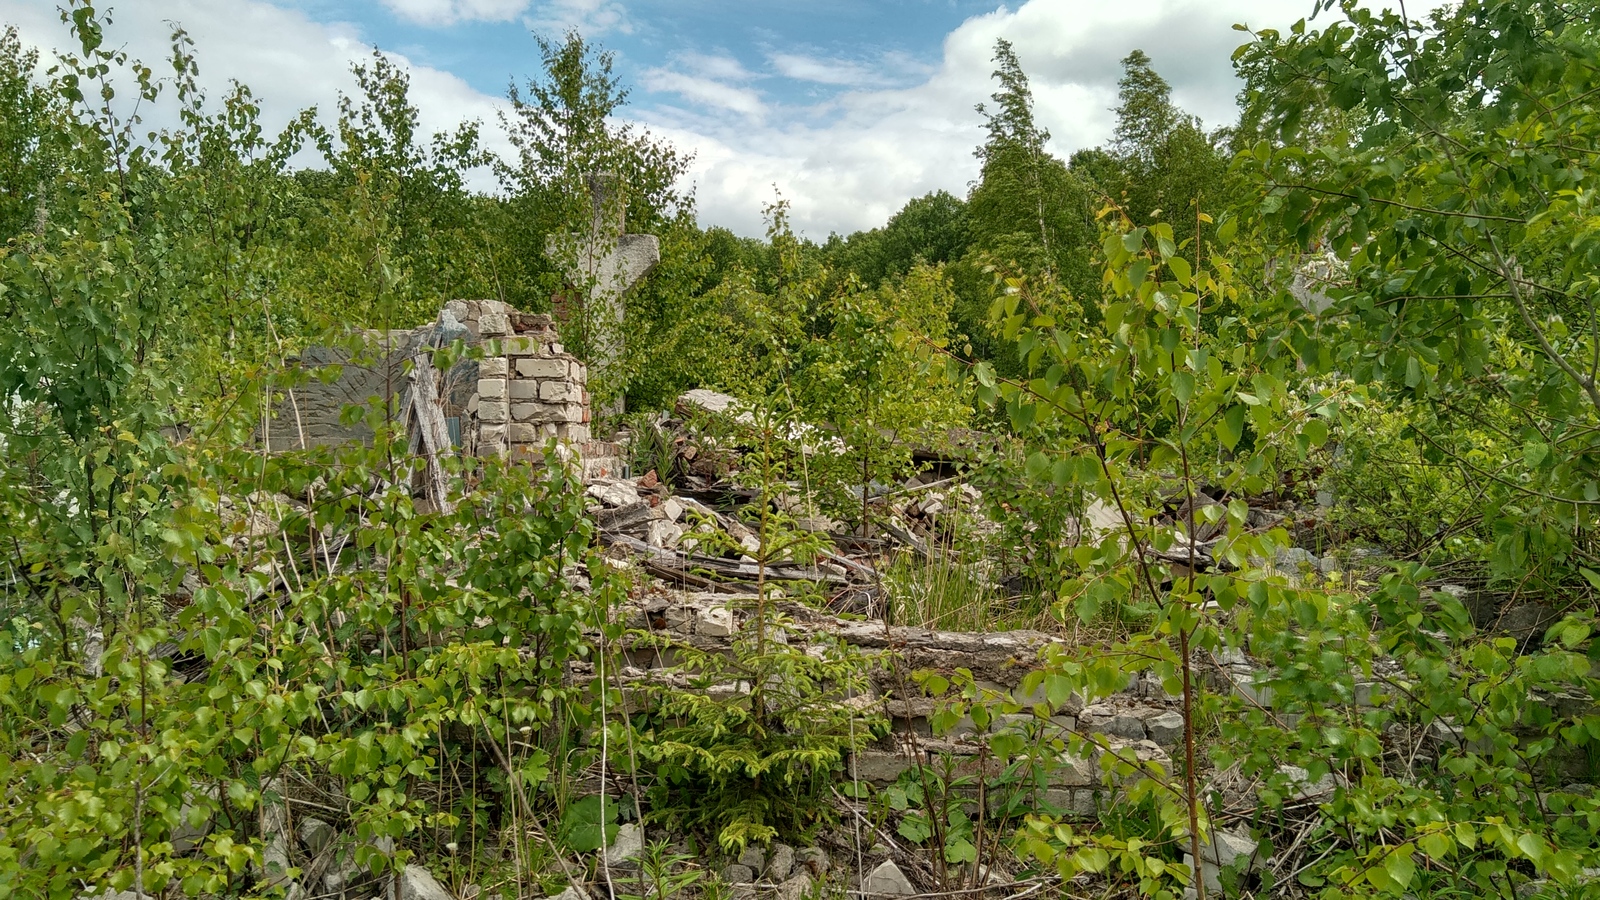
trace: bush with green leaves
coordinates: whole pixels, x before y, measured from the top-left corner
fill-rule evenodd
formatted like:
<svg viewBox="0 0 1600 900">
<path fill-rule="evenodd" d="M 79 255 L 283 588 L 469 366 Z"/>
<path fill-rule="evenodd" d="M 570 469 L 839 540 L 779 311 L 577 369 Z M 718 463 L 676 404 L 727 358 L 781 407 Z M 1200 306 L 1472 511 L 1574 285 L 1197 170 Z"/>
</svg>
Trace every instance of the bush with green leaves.
<svg viewBox="0 0 1600 900">
<path fill-rule="evenodd" d="M 746 516 L 758 546 L 734 550 L 752 555 L 758 570 L 756 594 L 728 654 L 673 645 L 674 672 L 689 680 L 689 691 L 658 684 L 641 686 L 652 708 L 633 723 L 636 734 L 630 744 L 652 780 L 652 815 L 698 834 L 735 854 L 752 841 L 803 840 L 835 813 L 830 800 L 849 755 L 877 736 L 879 725 L 849 700 L 865 692 L 871 659 L 851 647 L 815 635 L 817 653 L 788 639 L 792 626 L 776 608 L 780 588 L 768 578 L 768 567 L 779 561 L 813 562 L 826 536 L 797 529 L 792 518 L 775 507 L 797 457 L 795 419 L 759 404 L 722 423 L 753 447 L 739 478 L 757 494 Z M 670 636 L 640 635 L 641 646 L 670 641 Z"/>
</svg>

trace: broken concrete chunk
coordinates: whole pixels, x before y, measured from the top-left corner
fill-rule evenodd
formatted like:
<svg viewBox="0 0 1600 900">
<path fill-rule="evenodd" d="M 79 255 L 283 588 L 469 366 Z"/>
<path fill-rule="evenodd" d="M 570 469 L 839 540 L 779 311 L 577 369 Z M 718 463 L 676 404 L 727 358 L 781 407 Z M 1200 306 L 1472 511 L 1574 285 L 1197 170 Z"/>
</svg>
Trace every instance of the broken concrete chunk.
<svg viewBox="0 0 1600 900">
<path fill-rule="evenodd" d="M 675 497 L 668 497 L 662 504 L 660 508 L 668 521 L 675 523 L 679 522 L 682 518 L 685 511 L 685 505 Z"/>
<path fill-rule="evenodd" d="M 731 395 L 704 389 L 694 389 L 679 396 L 677 403 L 677 412 L 681 415 L 686 415 L 696 411 L 719 415 L 724 414 L 739 401 Z"/>
<path fill-rule="evenodd" d="M 826 851 L 817 847 L 800 849 L 796 854 L 796 865 L 803 868 L 815 877 L 822 877 L 829 869 L 829 858 Z"/>
<path fill-rule="evenodd" d="M 775 896 L 776 900 L 802 900 L 811 893 L 813 886 L 812 876 L 808 873 L 803 872 L 784 881 L 776 887 Z"/>
<path fill-rule="evenodd" d="M 905 875 L 893 861 L 886 860 L 871 872 L 862 883 L 862 892 L 869 894 L 882 894 L 906 896 L 916 894 L 916 890 Z"/>
<path fill-rule="evenodd" d="M 698 615 L 695 630 L 697 634 L 705 636 L 724 637 L 732 635 L 735 629 L 734 617 L 731 609 L 724 605 L 708 607 L 700 611 Z"/>
<path fill-rule="evenodd" d="M 1151 740 L 1163 747 L 1174 747 L 1182 740 L 1184 721 L 1182 715 L 1176 712 L 1165 712 L 1145 720 L 1145 725 Z"/>
<path fill-rule="evenodd" d="M 311 855 L 319 854 L 336 836 L 336 832 L 332 825 L 320 819 L 308 816 L 300 821 L 298 831 L 299 840 Z"/>
<path fill-rule="evenodd" d="M 642 827 L 637 823 L 627 823 L 620 827 L 611 845 L 603 851 L 603 858 L 606 865 L 617 868 L 630 868 L 637 865 L 637 861 L 644 849 L 644 835 Z"/>
<path fill-rule="evenodd" d="M 768 861 L 763 873 L 763 879 L 773 882 L 781 882 L 786 880 L 792 872 L 795 860 L 795 853 L 793 848 L 783 843 L 774 843 L 770 849 Z"/>
<path fill-rule="evenodd" d="M 679 544 L 685 531 L 681 526 L 665 520 L 650 521 L 647 528 L 646 541 L 650 546 L 663 549 L 675 549 Z"/>
<path fill-rule="evenodd" d="M 749 868 L 754 872 L 758 873 L 765 870 L 766 854 L 760 847 L 752 846 L 747 846 L 738 857 L 738 864 Z"/>
<path fill-rule="evenodd" d="M 652 521 L 661 520 L 662 516 L 658 508 L 651 507 L 649 503 L 641 500 L 625 507 L 603 510 L 595 516 L 596 524 L 604 531 L 613 532 L 644 531 Z"/>
<path fill-rule="evenodd" d="M 427 869 L 414 865 L 405 865 L 396 878 L 396 900 L 454 900 L 451 894 L 441 886 L 432 874 Z"/>
<path fill-rule="evenodd" d="M 627 507 L 640 502 L 640 496 L 635 486 L 629 482 L 609 479 L 602 479 L 591 483 L 586 489 L 586 494 L 613 508 Z"/>
</svg>

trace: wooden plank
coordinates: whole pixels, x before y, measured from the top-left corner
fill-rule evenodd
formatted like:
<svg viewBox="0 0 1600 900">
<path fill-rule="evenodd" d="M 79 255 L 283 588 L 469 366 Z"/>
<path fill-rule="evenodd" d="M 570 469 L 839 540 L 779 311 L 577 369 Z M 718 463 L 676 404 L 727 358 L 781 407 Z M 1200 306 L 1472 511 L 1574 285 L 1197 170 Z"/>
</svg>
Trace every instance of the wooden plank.
<svg viewBox="0 0 1600 900">
<path fill-rule="evenodd" d="M 403 420 L 410 435 L 410 449 L 413 454 L 421 453 L 425 460 L 426 494 L 439 510 L 447 514 L 453 512 L 454 506 L 448 495 L 448 484 L 440 457 L 452 448 L 438 393 L 438 382 L 430 353 L 423 351 L 414 356 L 410 376 L 410 389 L 406 400 Z"/>
</svg>

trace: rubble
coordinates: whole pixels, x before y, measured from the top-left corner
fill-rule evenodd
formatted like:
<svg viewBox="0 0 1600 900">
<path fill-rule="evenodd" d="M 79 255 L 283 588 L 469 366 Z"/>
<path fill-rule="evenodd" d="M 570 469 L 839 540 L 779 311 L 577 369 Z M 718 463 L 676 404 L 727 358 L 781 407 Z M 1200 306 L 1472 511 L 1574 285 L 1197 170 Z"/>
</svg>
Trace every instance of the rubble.
<svg viewBox="0 0 1600 900">
<path fill-rule="evenodd" d="M 872 871 L 862 882 L 861 891 L 866 894 L 877 894 L 907 896 L 916 894 L 917 891 L 897 865 L 892 861 L 885 861 Z"/>
</svg>

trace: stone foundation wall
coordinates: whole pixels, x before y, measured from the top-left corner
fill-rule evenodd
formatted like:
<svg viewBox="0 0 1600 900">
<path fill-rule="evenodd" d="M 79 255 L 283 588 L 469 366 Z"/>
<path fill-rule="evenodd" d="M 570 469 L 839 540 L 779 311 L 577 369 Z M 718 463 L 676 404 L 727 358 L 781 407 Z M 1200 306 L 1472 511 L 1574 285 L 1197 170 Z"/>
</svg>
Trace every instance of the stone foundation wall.
<svg viewBox="0 0 1600 900">
<path fill-rule="evenodd" d="M 401 400 L 409 384 L 404 365 L 422 341 L 418 330 L 366 333 L 365 347 L 356 353 L 346 348 L 308 347 L 290 363 L 308 374 L 300 383 L 284 391 L 260 426 L 259 437 L 274 452 L 315 447 L 370 443 L 374 433 L 363 419 L 346 425 L 342 415 L 347 406 L 366 406 L 377 400 L 397 416 Z M 324 383 L 316 371 L 331 366 L 339 366 L 339 378 Z"/>
<path fill-rule="evenodd" d="M 339 365 L 339 377 L 327 383 L 313 376 L 280 397 L 263 423 L 258 436 L 274 451 L 371 442 L 374 433 L 363 421 L 348 426 L 342 421 L 345 408 L 379 402 L 398 417 L 410 387 L 407 365 L 420 349 L 447 346 L 457 340 L 485 351 L 483 359 L 463 359 L 438 378 L 441 408 L 445 418 L 459 418 L 462 449 L 470 454 L 541 462 L 546 443 L 554 438 L 578 456 L 586 473 L 616 473 L 621 450 L 611 443 L 592 441 L 586 365 L 563 348 L 550 315 L 524 313 L 496 300 L 454 300 L 444 306 L 435 322 L 414 329 L 367 333 L 361 351 L 309 346 L 293 363 L 307 370 Z"/>
<path fill-rule="evenodd" d="M 550 316 L 515 313 L 484 316 L 477 323 L 488 354 L 481 360 L 473 411 L 477 431 L 476 452 L 480 455 L 499 455 L 528 460 L 542 459 L 545 444 L 553 438 L 569 444 L 583 445 L 590 441 L 590 414 L 586 366 L 574 356 L 564 351 Z"/>
</svg>

